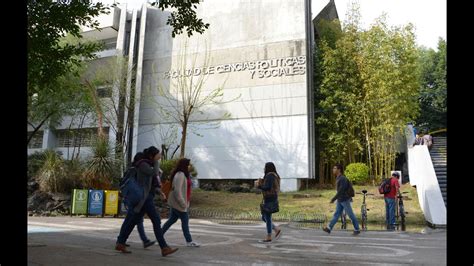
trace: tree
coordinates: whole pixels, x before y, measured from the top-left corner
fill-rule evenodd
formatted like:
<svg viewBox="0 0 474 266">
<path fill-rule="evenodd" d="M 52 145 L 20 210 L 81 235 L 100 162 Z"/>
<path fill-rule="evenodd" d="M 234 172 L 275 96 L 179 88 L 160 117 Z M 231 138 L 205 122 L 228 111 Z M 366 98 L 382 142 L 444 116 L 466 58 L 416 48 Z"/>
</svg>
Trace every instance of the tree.
<svg viewBox="0 0 474 266">
<path fill-rule="evenodd" d="M 195 10 L 197 6 L 201 0 L 188 0 L 184 1 L 168 0 L 161 0 L 152 3 L 153 6 L 158 6 L 162 11 L 166 8 L 175 8 L 176 10 L 172 11 L 167 21 L 167 24 L 173 27 L 172 35 L 173 39 L 177 34 L 181 34 L 185 30 L 186 30 L 188 37 L 192 36 L 194 30 L 195 31 L 202 34 L 209 26 L 209 23 L 204 23 L 202 19 L 198 19 Z"/>
<path fill-rule="evenodd" d="M 82 39 L 81 26 L 98 29 L 99 23 L 95 18 L 101 14 L 110 14 L 109 8 L 116 5 L 106 6 L 100 2 L 94 3 L 90 1 L 78 1 L 28 0 L 27 5 L 28 24 L 27 35 L 28 63 L 28 74 L 27 91 L 28 99 L 29 123 L 34 129 L 28 138 L 28 142 L 32 139 L 35 133 L 44 125 L 49 126 L 59 123 L 64 114 L 57 104 L 63 102 L 64 97 L 70 96 L 70 90 L 64 91 L 65 87 L 61 83 L 73 76 L 80 76 L 81 72 L 77 71 L 84 60 L 95 59 L 94 53 L 102 49 L 103 45 L 97 42 L 92 42 Z M 201 33 L 208 28 L 210 24 L 204 24 L 201 19 L 198 19 L 194 10 L 199 2 L 198 0 L 190 1 L 158 1 L 152 4 L 164 10 L 166 8 L 177 8 L 171 15 L 167 23 L 173 27 L 173 38 L 177 34 L 181 34 L 185 29 L 189 37 L 195 31 Z M 55 98 L 48 103 L 50 97 Z"/>
<path fill-rule="evenodd" d="M 27 83 L 28 107 L 28 124 L 34 128 L 28 139 L 28 143 L 39 129 L 43 126 L 53 126 L 59 123 L 66 110 L 71 109 L 71 100 L 78 101 L 74 97 L 77 93 L 82 94 L 82 92 L 76 92 L 80 87 L 77 77 L 81 75 L 83 58 L 95 58 L 93 53 L 101 49 L 102 44 L 95 42 L 81 40 L 81 26 L 98 27 L 98 22 L 93 18 L 100 14 L 109 13 L 108 8 L 101 3 L 93 4 L 89 1 L 73 1 L 66 3 L 61 1 L 43 0 L 28 0 L 27 5 L 28 24 L 27 41 L 28 79 Z"/>
<path fill-rule="evenodd" d="M 103 135 L 102 130 L 104 122 L 108 125 L 110 129 L 115 133 L 115 158 L 125 170 L 126 164 L 126 158 L 129 148 L 127 136 L 133 122 L 131 114 L 134 112 L 134 89 L 136 70 L 135 65 L 129 65 L 129 56 L 118 56 L 109 58 L 102 62 L 98 66 L 90 68 L 91 75 L 85 78 L 84 82 L 88 87 L 90 93 L 94 100 L 95 111 L 98 122 L 99 135 Z M 112 96 L 100 98 L 97 94 L 97 90 L 104 90 Z"/>
<path fill-rule="evenodd" d="M 446 71 L 446 53 L 447 45 L 444 39 L 440 38 L 438 42 L 438 51 L 434 51 L 433 49 L 427 49 L 423 47 L 419 47 L 420 57 L 420 72 L 421 94 L 419 99 L 420 103 L 420 115 L 416 121 L 417 125 L 428 130 L 435 130 L 447 127 L 446 121 L 447 109 L 447 94 Z"/>
<path fill-rule="evenodd" d="M 180 74 L 170 78 L 170 85 L 169 89 L 165 88 L 158 80 L 156 87 L 149 89 L 152 95 L 154 90 L 159 97 L 150 99 L 157 108 L 156 109 L 165 120 L 170 120 L 180 125 L 181 129 L 180 150 L 180 158 L 185 156 L 186 143 L 188 131 L 191 123 L 196 124 L 205 124 L 211 127 L 215 127 L 219 125 L 221 119 L 230 118 L 230 113 L 223 111 L 219 115 L 217 110 L 211 115 L 208 111 L 217 106 L 233 101 L 239 97 L 224 101 L 223 96 L 223 88 L 225 82 L 216 88 L 208 88 L 204 85 L 209 76 L 204 74 L 194 75 L 193 71 L 198 68 L 197 64 L 198 56 L 196 55 L 190 59 L 187 47 L 187 43 L 185 43 L 178 57 L 178 69 L 175 70 Z M 208 68 L 210 64 L 210 60 L 209 49 L 207 49 L 202 58 L 199 58 L 202 63 L 199 68 Z M 198 135 L 197 130 L 190 131 Z M 198 120 L 196 116 L 200 116 Z"/>
<path fill-rule="evenodd" d="M 314 107 L 315 113 L 314 118 L 316 123 L 318 121 L 322 122 L 320 119 L 326 115 L 326 111 L 322 106 L 325 96 L 321 91 L 321 84 L 323 81 L 324 66 L 323 62 L 325 51 L 326 53 L 327 48 L 335 49 L 336 42 L 342 35 L 341 26 L 338 20 L 329 21 L 324 19 L 321 19 L 316 26 L 318 32 L 314 54 L 314 82 Z M 324 131 L 319 124 L 315 128 L 315 134 L 316 152 L 315 156 L 316 164 L 316 171 L 319 173 L 318 178 L 321 185 L 325 182 L 324 177 L 330 175 L 324 173 L 329 169 L 328 166 L 331 163 L 327 161 L 328 156 L 325 152 L 324 140 L 327 138 L 323 138 Z"/>
<path fill-rule="evenodd" d="M 344 23 L 341 35 L 336 35 L 327 30 L 329 38 L 321 37 L 316 55 L 318 69 L 315 73 L 316 85 L 316 122 L 319 129 L 320 157 L 320 175 L 331 176 L 330 166 L 337 162 L 345 164 L 359 162 L 367 162 L 372 176 L 379 177 L 393 170 L 395 161 L 395 140 L 405 124 L 415 118 L 418 112 L 418 53 L 415 46 L 413 28 L 410 24 L 403 27 L 387 27 L 385 20 L 385 16 L 381 16 L 369 30 L 363 30 L 359 27 L 360 15 L 356 4 L 350 11 L 348 21 Z"/>
<path fill-rule="evenodd" d="M 99 2 L 94 4 L 90 1 L 70 1 L 70 2 L 46 0 L 28 0 L 27 4 L 28 26 L 27 33 L 28 65 L 28 91 L 29 101 L 34 94 L 49 93 L 53 92 L 57 90 L 56 83 L 58 78 L 69 72 L 71 67 L 80 65 L 82 58 L 94 58 L 93 53 L 100 48 L 100 44 L 89 42 L 79 42 L 75 43 L 61 42 L 68 35 L 80 38 L 81 26 L 96 28 L 100 24 L 93 18 L 101 14 L 109 14 L 108 8 Z"/>
<path fill-rule="evenodd" d="M 415 36 L 413 32 L 413 26 L 409 24 L 403 27 L 387 27 L 385 16 L 381 16 L 371 28 L 362 34 L 362 58 L 360 69 L 363 84 L 364 97 L 361 105 L 363 110 L 365 127 L 366 129 L 372 157 L 369 163 L 372 175 L 378 178 L 390 174 L 390 170 L 394 170 L 396 153 L 395 148 L 397 135 L 402 133 L 406 123 L 415 119 L 419 112 L 417 99 L 419 93 L 418 70 L 418 55 L 415 43 Z"/>
<path fill-rule="evenodd" d="M 57 78 L 55 88 L 56 89 L 48 93 L 45 92 L 33 94 L 28 106 L 28 117 L 27 121 L 33 130 L 28 137 L 28 144 L 33 137 L 35 133 L 43 127 L 53 127 L 53 128 L 62 122 L 62 118 L 67 115 L 76 116 L 80 115 L 82 117 L 91 111 L 91 99 L 86 87 L 82 85 L 80 77 L 75 74 L 84 72 L 84 65 L 70 67 L 71 71 L 70 71 Z"/>
</svg>

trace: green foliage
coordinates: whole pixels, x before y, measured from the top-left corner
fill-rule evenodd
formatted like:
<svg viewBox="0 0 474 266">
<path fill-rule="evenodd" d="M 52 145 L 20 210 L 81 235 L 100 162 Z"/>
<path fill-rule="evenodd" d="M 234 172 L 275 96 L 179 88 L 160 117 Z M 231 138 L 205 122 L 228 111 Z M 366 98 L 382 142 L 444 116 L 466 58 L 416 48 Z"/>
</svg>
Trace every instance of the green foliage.
<svg viewBox="0 0 474 266">
<path fill-rule="evenodd" d="M 420 115 L 416 121 L 416 125 L 420 127 L 425 128 L 430 131 L 445 128 L 447 127 L 447 97 L 446 64 L 447 54 L 446 56 L 447 45 L 444 39 L 440 38 L 438 42 L 438 51 L 434 51 L 433 49 L 419 48 L 420 56 L 420 70 L 421 74 L 420 78 L 421 86 L 421 94 L 419 99 L 421 108 Z"/>
<path fill-rule="evenodd" d="M 54 91 L 38 93 L 34 95 L 28 105 L 28 123 L 35 128 L 39 128 L 39 125 L 44 124 L 45 126 L 54 128 L 56 126 L 62 121 L 62 117 L 68 115 L 73 116 L 87 113 L 93 110 L 92 100 L 89 92 L 87 88 L 83 86 L 79 76 L 75 74 L 82 74 L 85 70 L 84 65 L 78 65 L 80 66 L 71 67 L 69 72 L 57 78 Z"/>
<path fill-rule="evenodd" d="M 161 162 L 160 167 L 163 171 L 162 177 L 163 179 L 167 179 L 169 178 L 171 173 L 176 166 L 179 159 L 173 159 L 169 160 L 164 160 Z M 196 169 L 192 163 L 190 165 L 190 173 L 192 177 L 197 177 L 198 173 Z"/>
<path fill-rule="evenodd" d="M 36 178 L 40 185 L 40 190 L 47 192 L 52 192 L 69 193 L 74 188 L 82 188 L 81 177 L 83 170 L 83 166 L 78 159 L 72 160 L 63 160 L 61 156 L 61 152 L 50 150 L 40 152 L 36 152 L 28 157 L 28 178 Z"/>
<path fill-rule="evenodd" d="M 65 174 L 66 176 L 67 181 L 66 192 L 68 192 L 75 188 L 83 188 L 82 179 L 82 175 L 84 171 L 84 164 L 78 159 L 74 159 L 72 160 L 68 160 L 64 161 Z"/>
<path fill-rule="evenodd" d="M 118 177 L 122 174 L 119 167 L 116 167 L 116 163 L 115 159 L 111 155 L 111 148 L 110 150 L 108 139 L 106 138 L 99 137 L 94 144 L 93 149 L 93 155 L 86 164 L 86 170 L 84 171 L 83 178 L 84 185 L 88 188 L 101 189 L 111 189 L 114 177 Z"/>
<path fill-rule="evenodd" d="M 71 67 L 80 63 L 82 57 L 89 58 L 93 58 L 93 52 L 97 51 L 102 46 L 96 43 L 84 42 L 79 42 L 75 44 L 61 43 L 61 40 L 68 35 L 80 37 L 81 26 L 96 27 L 100 24 L 93 18 L 101 14 L 109 14 L 108 8 L 99 2 L 95 3 L 88 1 L 72 1 L 65 4 L 61 1 L 43 0 L 28 0 L 27 4 L 28 26 L 27 30 L 28 68 L 28 92 L 29 100 L 36 93 L 50 93 L 56 90 L 55 84 L 58 78 L 68 72 Z"/>
<path fill-rule="evenodd" d="M 394 167 L 396 138 L 404 125 L 417 117 L 419 109 L 418 99 L 419 89 L 418 52 L 416 48 L 412 24 L 401 27 L 387 27 L 385 15 L 378 18 L 369 30 L 362 30 L 359 25 L 360 17 L 357 6 L 353 6 L 340 34 L 326 24 L 327 31 L 319 30 L 328 36 L 322 36 L 317 44 L 315 64 L 315 121 L 317 125 L 317 142 L 320 149 L 319 167 L 326 167 L 319 171 L 320 175 L 330 176 L 330 167 L 337 162 L 348 164 L 355 162 L 364 162 L 368 164 L 371 175 L 380 176 Z"/>
<path fill-rule="evenodd" d="M 38 171 L 42 168 L 46 159 L 46 155 L 47 151 L 43 151 L 39 152 L 39 151 L 28 156 L 27 161 L 27 173 L 28 179 L 33 178 L 37 175 Z"/>
<path fill-rule="evenodd" d="M 354 163 L 350 164 L 346 167 L 345 174 L 348 179 L 355 184 L 363 184 L 368 182 L 369 180 L 369 169 L 367 165 L 363 163 Z"/>
<path fill-rule="evenodd" d="M 188 37 L 191 37 L 194 31 L 201 34 L 209 27 L 209 23 L 204 23 L 202 19 L 198 19 L 195 10 L 197 6 L 201 0 L 189 0 L 185 1 L 165 0 L 161 0 L 152 3 L 153 6 L 158 6 L 162 11 L 166 8 L 176 8 L 171 13 L 167 21 L 167 24 L 173 27 L 172 35 L 173 39 L 177 34 L 181 34 L 185 30 L 187 33 Z"/>
<path fill-rule="evenodd" d="M 65 192 L 67 188 L 67 180 L 64 169 L 64 162 L 62 158 L 60 153 L 52 150 L 46 150 L 44 153 L 44 163 L 38 173 L 36 177 L 40 190 L 46 192 L 51 192 L 55 193 L 60 192 Z"/>
</svg>

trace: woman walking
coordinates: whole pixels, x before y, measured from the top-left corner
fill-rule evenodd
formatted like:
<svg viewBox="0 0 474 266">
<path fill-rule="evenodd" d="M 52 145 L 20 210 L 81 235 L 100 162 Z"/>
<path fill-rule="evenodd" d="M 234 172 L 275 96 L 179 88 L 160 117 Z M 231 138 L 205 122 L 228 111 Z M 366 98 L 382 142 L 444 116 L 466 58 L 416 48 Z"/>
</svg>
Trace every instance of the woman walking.
<svg viewBox="0 0 474 266">
<path fill-rule="evenodd" d="M 275 165 L 271 162 L 266 162 L 264 170 L 264 178 L 256 181 L 257 188 L 262 189 L 263 199 L 263 206 L 261 206 L 262 220 L 266 223 L 267 235 L 265 239 L 259 242 L 272 242 L 272 230 L 276 231 L 275 232 L 275 241 L 281 236 L 281 228 L 272 223 L 272 212 L 276 212 L 274 207 L 278 206 L 278 194 L 280 187 L 280 177 L 277 172 Z"/>
<path fill-rule="evenodd" d="M 137 162 L 137 182 L 140 187 L 144 189 L 144 196 L 136 206 L 131 206 L 128 210 L 127 215 L 122 225 L 119 236 L 118 236 L 115 249 L 124 253 L 131 253 L 126 248 L 126 241 L 136 224 L 143 219 L 145 212 L 152 221 L 155 236 L 161 248 L 162 256 L 167 256 L 177 251 L 179 249 L 169 247 L 164 238 L 161 226 L 160 216 L 157 214 L 154 203 L 155 187 L 152 185 L 153 181 L 159 173 L 159 163 L 160 155 L 159 151 L 156 147 L 152 146 L 143 151 L 146 158 Z"/>
<path fill-rule="evenodd" d="M 192 237 L 189 230 L 189 214 L 188 214 L 190 203 L 192 182 L 189 171 L 190 160 L 186 158 L 181 158 L 178 162 L 175 168 L 171 173 L 170 177 L 171 177 L 172 188 L 168 196 L 168 203 L 170 207 L 169 218 L 167 222 L 163 226 L 163 235 L 179 218 L 181 221 L 181 225 L 183 234 L 186 241 L 186 246 L 191 247 L 200 247 L 199 243 L 193 241 Z"/>
</svg>

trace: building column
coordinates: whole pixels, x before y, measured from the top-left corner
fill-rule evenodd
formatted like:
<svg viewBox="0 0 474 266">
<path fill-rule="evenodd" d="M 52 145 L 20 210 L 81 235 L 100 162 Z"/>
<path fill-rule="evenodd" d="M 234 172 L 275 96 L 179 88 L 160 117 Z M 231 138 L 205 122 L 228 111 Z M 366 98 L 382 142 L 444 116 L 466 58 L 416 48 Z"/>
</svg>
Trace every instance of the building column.
<svg viewBox="0 0 474 266">
<path fill-rule="evenodd" d="M 132 135 L 133 139 L 131 148 L 132 150 L 132 154 L 136 154 L 138 146 L 138 135 L 139 117 L 141 96 L 142 84 L 143 57 L 144 49 L 145 38 L 147 13 L 147 5 L 145 2 L 142 7 L 140 19 L 140 23 L 137 55 L 136 72 L 135 97 L 133 121 Z"/>
<path fill-rule="evenodd" d="M 43 150 L 56 148 L 55 147 L 56 138 L 53 132 L 49 129 L 45 129 L 43 135 L 43 139 L 42 148 Z"/>
</svg>

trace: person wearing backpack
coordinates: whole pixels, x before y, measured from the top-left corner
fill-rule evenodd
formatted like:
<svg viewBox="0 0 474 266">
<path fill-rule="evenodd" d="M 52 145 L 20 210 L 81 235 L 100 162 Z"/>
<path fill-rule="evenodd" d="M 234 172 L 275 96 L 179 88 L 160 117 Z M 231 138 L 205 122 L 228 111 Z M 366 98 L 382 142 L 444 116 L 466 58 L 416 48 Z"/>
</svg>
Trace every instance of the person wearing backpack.
<svg viewBox="0 0 474 266">
<path fill-rule="evenodd" d="M 390 181 L 388 187 L 390 188 L 384 190 L 384 197 L 386 213 L 386 218 L 387 230 L 391 231 L 395 230 L 395 207 L 396 201 L 395 199 L 397 195 L 398 190 L 400 186 L 399 184 L 399 180 L 398 180 L 400 177 L 398 172 L 393 172 L 390 179 L 387 179 Z M 387 187 L 387 185 L 385 182 L 385 187 Z M 382 183 L 383 187 L 384 183 Z"/>
<path fill-rule="evenodd" d="M 329 234 L 338 220 L 341 215 L 344 209 L 351 220 L 354 227 L 354 231 L 353 234 L 356 235 L 360 234 L 360 230 L 359 226 L 358 221 L 352 209 L 351 205 L 352 197 L 354 197 L 354 190 L 350 181 L 343 174 L 343 166 L 340 164 L 336 164 L 333 168 L 333 173 L 336 177 L 336 188 L 337 192 L 335 196 L 331 199 L 330 204 L 337 200 L 336 210 L 335 211 L 333 217 L 328 225 L 322 229 Z"/>
<path fill-rule="evenodd" d="M 179 218 L 181 221 L 181 226 L 184 237 L 185 238 L 187 247 L 200 247 L 199 243 L 193 241 L 192 237 L 189 230 L 189 208 L 190 204 L 192 183 L 189 172 L 190 160 L 186 158 L 181 158 L 174 169 L 171 173 L 171 189 L 168 196 L 168 204 L 170 207 L 169 218 L 163 226 L 163 235 Z"/>
<path fill-rule="evenodd" d="M 255 183 L 256 187 L 262 190 L 263 200 L 261 207 L 262 220 L 266 223 L 266 227 L 267 235 L 265 239 L 259 242 L 266 243 L 272 241 L 272 230 L 276 231 L 275 232 L 275 240 L 278 240 L 281 235 L 281 228 L 275 225 L 272 221 L 272 213 L 279 211 L 278 200 L 278 193 L 280 189 L 280 177 L 277 172 L 275 166 L 273 162 L 266 162 L 264 169 L 264 179 L 258 179 Z"/>
<path fill-rule="evenodd" d="M 142 216 L 141 218 L 137 223 L 137 230 L 141 239 L 143 243 L 143 247 L 146 248 L 155 244 L 157 242 L 149 240 L 145 233 L 144 227 L 143 222 L 144 224 L 144 220 Z M 141 160 L 146 159 L 144 153 L 142 152 L 138 152 L 134 157 L 131 167 L 136 169 L 137 165 L 137 163 Z M 127 208 L 134 208 L 128 204 L 126 199 L 124 199 L 124 200 L 126 204 Z M 135 170 L 135 175 L 127 178 L 136 178 L 136 172 Z M 129 245 L 125 243 L 125 246 L 129 247 L 131 245 Z M 125 181 L 124 179 L 123 182 Z"/>
<path fill-rule="evenodd" d="M 115 249 L 124 253 L 132 253 L 127 250 L 125 243 L 136 224 L 143 219 L 144 214 L 146 213 L 152 222 L 156 239 L 157 239 L 161 249 L 162 256 L 166 256 L 175 252 L 179 249 L 169 247 L 164 238 L 161 226 L 161 222 L 159 214 L 156 211 L 154 202 L 155 188 L 153 185 L 154 181 L 159 173 L 159 163 L 160 155 L 159 151 L 156 147 L 152 146 L 143 151 L 145 158 L 138 161 L 136 165 L 137 169 L 136 182 L 141 189 L 143 189 L 143 196 L 135 206 L 130 206 L 127 212 L 127 215 L 123 223 L 117 240 Z"/>
</svg>

